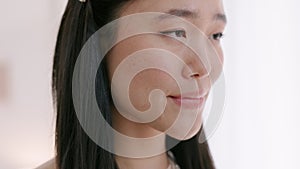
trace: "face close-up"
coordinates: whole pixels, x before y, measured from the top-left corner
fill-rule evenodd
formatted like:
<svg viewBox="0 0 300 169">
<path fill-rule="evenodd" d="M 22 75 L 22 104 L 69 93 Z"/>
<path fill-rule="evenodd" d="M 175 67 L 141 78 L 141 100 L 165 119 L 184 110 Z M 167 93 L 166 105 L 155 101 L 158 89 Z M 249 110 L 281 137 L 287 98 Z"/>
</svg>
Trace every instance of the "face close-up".
<svg viewBox="0 0 300 169">
<path fill-rule="evenodd" d="M 149 100 L 152 91 L 159 88 L 163 93 L 163 100 L 166 100 L 165 108 L 159 117 L 150 122 L 142 123 L 135 122 L 126 117 L 126 113 L 133 115 L 132 112 L 126 112 L 127 108 L 121 109 L 114 109 L 114 118 L 113 125 L 115 129 L 129 136 L 136 137 L 150 137 L 161 133 L 165 133 L 175 138 L 182 140 L 189 139 L 199 132 L 202 124 L 202 113 L 208 96 L 213 84 L 219 76 L 223 63 L 223 55 L 220 41 L 226 24 L 226 20 L 221 0 L 133 0 L 123 6 L 119 12 L 119 18 L 129 15 L 148 12 L 155 12 L 164 13 L 177 16 L 178 17 L 162 17 L 154 22 L 153 29 L 157 34 L 149 33 L 141 34 L 127 38 L 114 46 L 106 58 L 108 70 L 108 75 L 111 82 L 114 75 L 119 65 L 127 59 L 136 55 L 138 59 L 134 61 L 134 58 L 128 65 L 128 69 L 137 65 L 147 63 L 161 67 L 165 70 L 152 68 L 146 69 L 137 73 L 130 82 L 128 93 L 130 101 L 137 111 L 143 112 L 147 110 L 152 106 Z M 201 35 L 194 36 L 193 32 L 189 32 L 191 25 L 198 29 Z M 182 84 L 189 84 L 196 87 L 191 90 L 185 86 L 179 86 Z M 206 54 L 197 53 L 193 50 L 200 51 L 206 51 Z M 164 56 L 171 53 L 174 55 L 173 58 Z M 195 40 L 195 38 L 202 36 L 202 40 Z M 151 58 L 151 50 L 156 51 Z M 123 83 L 116 78 L 115 83 Z M 143 56 L 143 51 L 150 57 Z M 214 70 L 218 74 L 211 75 Z M 114 99 L 118 100 L 117 94 Z M 138 27 L 141 25 L 137 24 L 134 26 Z M 127 107 L 121 104 L 120 107 Z M 193 44 L 190 46 L 186 44 Z M 188 41 L 189 43 L 183 44 Z"/>
</svg>

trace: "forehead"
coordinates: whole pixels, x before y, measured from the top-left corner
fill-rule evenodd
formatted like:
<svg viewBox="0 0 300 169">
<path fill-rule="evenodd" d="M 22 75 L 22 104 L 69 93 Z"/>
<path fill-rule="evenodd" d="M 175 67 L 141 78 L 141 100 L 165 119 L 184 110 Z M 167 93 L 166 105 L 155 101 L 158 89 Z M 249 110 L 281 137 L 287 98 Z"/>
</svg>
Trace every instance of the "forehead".
<svg viewBox="0 0 300 169">
<path fill-rule="evenodd" d="M 136 13 L 147 12 L 167 12 L 171 9 L 184 9 L 196 12 L 200 19 L 201 18 L 206 18 L 214 15 L 218 13 L 219 13 L 223 14 L 224 12 L 222 1 L 223 0 L 133 0 L 127 5 L 125 5 L 123 9 L 121 11 L 120 15 L 123 16 Z"/>
</svg>

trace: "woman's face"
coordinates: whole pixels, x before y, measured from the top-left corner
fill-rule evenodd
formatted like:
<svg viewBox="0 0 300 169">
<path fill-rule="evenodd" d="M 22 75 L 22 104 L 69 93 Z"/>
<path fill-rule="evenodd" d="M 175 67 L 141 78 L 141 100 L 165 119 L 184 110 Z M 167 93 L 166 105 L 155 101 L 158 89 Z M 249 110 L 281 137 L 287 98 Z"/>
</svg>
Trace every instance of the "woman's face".
<svg viewBox="0 0 300 169">
<path fill-rule="evenodd" d="M 107 59 L 108 72 L 110 83 L 119 65 L 127 59 L 135 55 L 140 59 L 132 60 L 127 65 L 129 69 L 135 66 L 147 67 L 148 65 L 156 65 L 164 68 L 164 70 L 151 68 L 138 72 L 131 81 L 127 93 L 131 102 L 135 109 L 144 112 L 152 107 L 149 98 L 152 91 L 159 88 L 163 93 L 159 99 L 166 100 L 165 108 L 160 116 L 155 119 L 142 123 L 151 128 L 168 134 L 178 139 L 188 139 L 195 135 L 200 130 L 202 122 L 201 115 L 209 92 L 213 83 L 218 75 L 211 76 L 209 72 L 213 69 L 221 69 L 223 61 L 223 56 L 220 44 L 220 39 L 226 23 L 223 7 L 221 0 L 139 0 L 135 0 L 124 6 L 120 12 L 120 17 L 138 13 L 151 12 L 155 12 L 168 13 L 179 17 L 187 21 L 183 22 L 178 18 L 162 17 L 154 22 L 154 30 L 161 34 L 142 34 L 130 37 L 117 44 L 111 51 Z M 202 32 L 205 39 L 211 45 L 209 47 L 202 43 L 194 45 L 200 51 L 207 51 L 203 48 L 208 48 L 213 49 L 216 55 L 209 55 L 206 57 L 218 57 L 211 60 L 219 60 L 220 64 L 209 62 L 205 63 L 191 48 L 181 42 L 189 41 L 199 36 L 191 36 L 189 25 L 187 23 L 193 24 L 198 29 Z M 196 84 L 196 88 L 192 90 L 181 90 L 186 86 L 181 86 L 178 82 L 177 78 L 181 79 L 182 84 Z M 127 113 L 132 115 L 132 112 L 125 112 L 130 109 L 123 108 L 122 115 Z M 173 56 L 164 51 L 168 51 L 174 54 L 174 59 L 169 59 Z M 122 80 L 116 79 L 115 83 L 122 83 Z M 123 121 L 126 120 L 130 121 L 125 114 Z M 151 58 L 151 50 L 156 51 Z M 198 41 L 197 38 L 194 42 L 203 42 L 203 39 Z M 118 94 L 116 94 L 114 99 L 118 100 Z M 138 22 L 135 27 L 141 26 Z M 122 90 L 127 90 L 125 86 Z M 126 70 L 122 72 L 126 74 Z M 122 100 L 118 103 L 122 104 Z M 119 107 L 127 107 L 122 105 Z M 173 73 L 168 73 L 168 70 Z"/>
</svg>

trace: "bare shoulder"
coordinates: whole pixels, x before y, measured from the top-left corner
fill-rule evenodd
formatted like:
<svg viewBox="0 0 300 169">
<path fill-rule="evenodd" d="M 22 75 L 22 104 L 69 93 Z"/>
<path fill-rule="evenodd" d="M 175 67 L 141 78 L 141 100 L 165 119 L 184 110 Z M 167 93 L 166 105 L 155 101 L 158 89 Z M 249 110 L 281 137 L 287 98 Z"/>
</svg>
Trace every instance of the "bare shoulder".
<svg viewBox="0 0 300 169">
<path fill-rule="evenodd" d="M 55 160 L 54 158 L 37 167 L 36 169 L 56 169 Z"/>
</svg>

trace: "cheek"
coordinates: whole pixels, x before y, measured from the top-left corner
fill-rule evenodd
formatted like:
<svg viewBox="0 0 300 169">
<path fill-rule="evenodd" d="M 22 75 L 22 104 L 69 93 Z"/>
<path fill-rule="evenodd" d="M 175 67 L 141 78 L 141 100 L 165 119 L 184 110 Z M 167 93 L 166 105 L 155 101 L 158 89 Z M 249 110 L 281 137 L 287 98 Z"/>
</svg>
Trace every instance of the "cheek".
<svg viewBox="0 0 300 169">
<path fill-rule="evenodd" d="M 158 89 L 162 90 L 165 94 L 166 98 L 169 95 L 172 90 L 176 90 L 176 82 L 171 76 L 164 72 L 160 70 L 154 69 L 149 69 L 141 72 L 136 75 L 131 82 L 129 90 L 129 96 L 133 106 L 137 109 L 141 111 L 144 111 L 150 108 L 150 107 L 149 97 L 152 90 Z"/>
<path fill-rule="evenodd" d="M 180 108 L 174 105 L 171 100 L 167 96 L 171 95 L 180 91 L 179 87 L 174 79 L 168 74 L 162 71 L 153 69 L 149 69 L 142 72 L 137 75 L 132 81 L 130 87 L 129 94 L 131 102 L 135 108 L 143 112 L 150 109 L 150 105 L 149 98 L 150 94 L 154 89 L 158 89 L 162 90 L 165 94 L 167 101 L 166 106 L 162 113 L 160 117 L 147 124 L 155 129 L 159 131 L 164 132 L 172 126 L 177 118 L 180 110 Z"/>
<path fill-rule="evenodd" d="M 217 49 L 217 53 L 220 60 L 222 67 L 224 63 L 224 56 L 223 51 L 221 46 L 220 45 Z"/>
<path fill-rule="evenodd" d="M 213 44 L 215 45 L 211 47 L 213 48 L 208 48 L 211 49 L 211 55 L 207 56 L 210 58 L 211 66 L 212 70 L 210 75 L 211 85 L 213 85 L 219 78 L 223 71 L 224 59 L 223 52 L 221 47 L 220 44 Z"/>
</svg>

